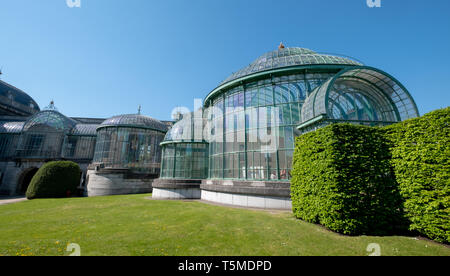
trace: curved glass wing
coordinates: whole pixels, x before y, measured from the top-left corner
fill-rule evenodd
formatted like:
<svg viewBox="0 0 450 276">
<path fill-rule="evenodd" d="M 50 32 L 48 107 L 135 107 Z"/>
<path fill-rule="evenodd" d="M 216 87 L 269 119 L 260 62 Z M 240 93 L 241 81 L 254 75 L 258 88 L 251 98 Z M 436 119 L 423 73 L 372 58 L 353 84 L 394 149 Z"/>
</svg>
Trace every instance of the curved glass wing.
<svg viewBox="0 0 450 276">
<path fill-rule="evenodd" d="M 397 80 L 385 73 L 375 68 L 363 67 L 359 67 L 343 71 L 316 88 L 308 97 L 302 109 L 302 124 L 323 114 L 329 119 L 356 121 L 368 121 L 395 122 L 420 116 L 414 101 L 406 89 Z"/>
</svg>

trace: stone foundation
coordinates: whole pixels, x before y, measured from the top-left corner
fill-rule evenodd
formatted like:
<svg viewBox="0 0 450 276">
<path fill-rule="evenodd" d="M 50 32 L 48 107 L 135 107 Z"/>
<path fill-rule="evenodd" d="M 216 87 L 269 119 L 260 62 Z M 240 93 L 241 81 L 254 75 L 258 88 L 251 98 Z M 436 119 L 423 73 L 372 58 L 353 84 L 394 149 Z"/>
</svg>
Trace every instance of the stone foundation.
<svg viewBox="0 0 450 276">
<path fill-rule="evenodd" d="M 118 195 L 129 194 L 152 193 L 152 185 L 155 175 L 141 174 L 132 172 L 128 169 L 116 169 L 102 168 L 104 169 L 94 168 L 94 169 L 90 167 L 87 172 L 87 176 L 86 180 L 87 184 L 86 193 L 87 196 L 97 196 Z"/>
<path fill-rule="evenodd" d="M 201 189 L 200 191 L 201 180 L 189 180 L 167 179 L 156 179 L 153 184 L 152 198 L 157 199 L 201 199 Z"/>
<path fill-rule="evenodd" d="M 223 180 L 203 180 L 201 187 L 201 198 L 202 200 L 231 205 L 254 208 L 277 209 L 292 210 L 292 203 L 290 197 L 290 182 L 260 181 Z"/>
</svg>

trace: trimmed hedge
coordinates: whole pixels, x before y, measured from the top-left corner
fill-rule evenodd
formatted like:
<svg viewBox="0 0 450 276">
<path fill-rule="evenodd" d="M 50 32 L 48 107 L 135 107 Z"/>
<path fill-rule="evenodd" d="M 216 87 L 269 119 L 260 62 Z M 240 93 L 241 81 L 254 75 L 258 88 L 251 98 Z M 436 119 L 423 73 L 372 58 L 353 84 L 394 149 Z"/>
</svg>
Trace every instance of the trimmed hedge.
<svg viewBox="0 0 450 276">
<path fill-rule="evenodd" d="M 302 135 L 296 139 L 291 186 L 291 195 L 293 211 L 297 218 L 314 223 L 319 223 L 332 230 L 340 233 L 352 235 L 368 234 L 377 235 L 385 235 L 405 228 L 401 206 L 402 202 L 397 184 L 395 183 L 390 165 L 390 153 L 388 144 L 382 130 L 378 128 L 347 124 L 333 124 L 319 130 Z"/>
<path fill-rule="evenodd" d="M 385 128 L 387 136 L 391 142 L 392 164 L 401 194 L 405 201 L 404 205 L 405 213 L 411 224 L 409 228 L 440 242 L 450 242 L 450 118 L 450 107 L 426 114 L 422 117 L 408 120 Z"/>
<path fill-rule="evenodd" d="M 29 199 L 42 198 L 59 198 L 77 194 L 77 188 L 80 182 L 81 172 L 80 168 L 77 163 L 69 161 L 55 161 L 44 164 L 33 177 L 26 193 L 26 197 Z"/>
</svg>

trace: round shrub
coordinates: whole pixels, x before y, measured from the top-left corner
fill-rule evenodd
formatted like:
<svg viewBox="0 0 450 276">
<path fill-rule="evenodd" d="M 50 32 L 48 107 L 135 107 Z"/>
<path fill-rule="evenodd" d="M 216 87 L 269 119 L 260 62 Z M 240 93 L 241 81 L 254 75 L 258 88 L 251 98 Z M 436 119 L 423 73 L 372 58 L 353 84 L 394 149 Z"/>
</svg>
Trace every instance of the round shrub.
<svg viewBox="0 0 450 276">
<path fill-rule="evenodd" d="M 53 161 L 45 164 L 39 169 L 32 179 L 26 193 L 26 197 L 29 199 L 42 198 L 60 198 L 77 194 L 77 187 L 79 186 L 81 175 L 80 167 L 76 163 L 69 161 Z"/>
</svg>

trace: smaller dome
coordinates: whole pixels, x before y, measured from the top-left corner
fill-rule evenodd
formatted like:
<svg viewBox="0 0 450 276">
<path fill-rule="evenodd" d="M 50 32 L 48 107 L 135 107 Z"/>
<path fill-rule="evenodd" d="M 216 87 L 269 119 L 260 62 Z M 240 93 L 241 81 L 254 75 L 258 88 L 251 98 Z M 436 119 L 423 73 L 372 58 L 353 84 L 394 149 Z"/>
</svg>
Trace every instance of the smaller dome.
<svg viewBox="0 0 450 276">
<path fill-rule="evenodd" d="M 115 126 L 130 127 L 143 128 L 155 130 L 163 132 L 167 132 L 168 126 L 162 122 L 156 119 L 147 116 L 135 114 L 127 114 L 125 115 L 120 115 L 112 117 L 104 121 L 98 128 L 110 127 Z"/>
</svg>

